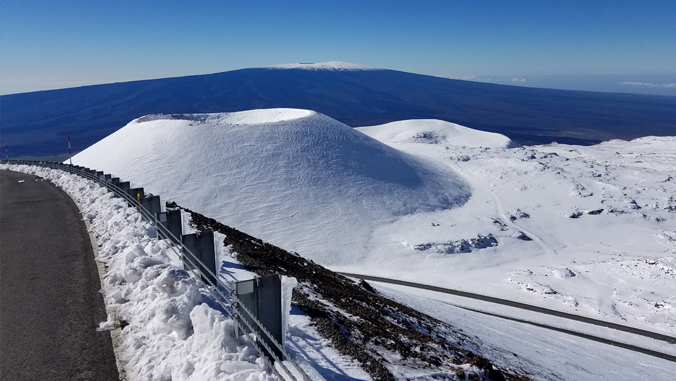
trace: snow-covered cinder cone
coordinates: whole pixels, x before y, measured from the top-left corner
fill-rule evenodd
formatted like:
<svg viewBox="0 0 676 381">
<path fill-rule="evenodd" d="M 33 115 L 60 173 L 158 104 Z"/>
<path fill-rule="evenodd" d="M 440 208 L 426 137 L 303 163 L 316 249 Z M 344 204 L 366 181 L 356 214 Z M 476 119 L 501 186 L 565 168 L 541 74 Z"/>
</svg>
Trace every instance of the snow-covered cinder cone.
<svg viewBox="0 0 676 381">
<path fill-rule="evenodd" d="M 136 120 L 75 156 L 74 163 L 105 171 L 145 186 L 148 191 L 173 200 L 184 206 L 325 264 L 355 263 L 366 254 L 373 228 L 408 214 L 449 209 L 463 204 L 471 196 L 470 188 L 449 169 L 433 162 L 398 151 L 335 120 L 313 111 L 293 109 L 267 109 L 232 113 L 179 115 L 150 115 Z"/>
</svg>

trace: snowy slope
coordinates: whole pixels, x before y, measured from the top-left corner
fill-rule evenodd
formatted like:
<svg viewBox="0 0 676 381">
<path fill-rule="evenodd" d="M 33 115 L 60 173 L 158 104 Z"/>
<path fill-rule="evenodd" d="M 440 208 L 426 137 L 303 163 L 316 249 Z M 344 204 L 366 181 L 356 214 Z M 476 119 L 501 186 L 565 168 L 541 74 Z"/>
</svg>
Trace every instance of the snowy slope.
<svg viewBox="0 0 676 381">
<path fill-rule="evenodd" d="M 612 141 L 590 147 L 555 145 L 510 148 L 513 144 L 505 137 L 433 120 L 408 121 L 354 130 L 327 117 L 309 111 L 278 109 L 226 114 L 144 117 L 74 157 L 74 162 L 114 174 L 197 211 L 337 270 L 396 278 L 492 295 L 676 335 L 676 137 L 644 138 L 633 141 Z"/>
<path fill-rule="evenodd" d="M 509 148 L 517 145 L 504 135 L 477 130 L 441 120 L 404 120 L 371 127 L 362 127 L 357 130 L 381 141 L 391 143 L 412 143 L 445 144 L 456 146 L 475 147 Z"/>
<path fill-rule="evenodd" d="M 291 109 L 270 109 L 234 113 L 187 115 L 152 115 L 138 119 L 74 157 L 72 162 L 111 173 L 151 192 L 278 245 L 298 252 L 323 264 L 359 264 L 370 251 L 370 236 L 374 229 L 406 215 L 456 208 L 466 202 L 470 195 L 470 188 L 450 169 L 433 161 L 400 152 L 326 116 L 311 111 Z"/>
<path fill-rule="evenodd" d="M 472 345 L 477 345 L 472 350 L 491 359 L 494 363 L 514 369 L 534 380 L 583 380 L 596 381 L 673 380 L 676 373 L 676 363 L 666 360 L 631 351 L 530 325 L 506 320 L 459 308 L 451 305 L 445 297 L 413 289 L 382 284 L 375 284 L 377 290 L 394 299 L 421 311 L 425 311 L 434 317 L 452 325 L 472 338 Z M 662 343 L 664 347 L 670 344 Z"/>
<path fill-rule="evenodd" d="M 380 227 L 375 235 L 382 242 L 363 265 L 348 270 L 372 269 L 379 275 L 440 285 L 492 295 L 653 330 L 673 335 L 676 331 L 676 196 L 676 137 L 646 137 L 629 142 L 617 140 L 590 147 L 559 145 L 524 147 L 511 149 L 471 147 L 463 143 L 456 145 L 450 140 L 427 144 L 383 134 L 380 127 L 358 129 L 400 150 L 437 160 L 462 174 L 473 187 L 473 197 L 460 209 L 407 216 L 390 225 Z M 478 234 L 495 236 L 496 246 L 464 250 L 457 249 Z M 408 122 L 412 134 L 435 126 L 426 121 Z"/>
</svg>

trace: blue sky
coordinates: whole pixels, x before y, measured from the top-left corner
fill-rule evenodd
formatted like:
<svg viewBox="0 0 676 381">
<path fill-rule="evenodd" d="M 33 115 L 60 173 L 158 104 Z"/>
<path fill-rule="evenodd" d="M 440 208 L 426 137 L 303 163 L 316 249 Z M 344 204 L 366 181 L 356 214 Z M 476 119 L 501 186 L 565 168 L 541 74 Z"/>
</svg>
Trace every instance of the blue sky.
<svg viewBox="0 0 676 381">
<path fill-rule="evenodd" d="M 343 0 L 337 1 L 175 0 L 59 0 L 3 0 L 0 6 L 0 90 L 3 94 L 113 82 L 219 72 L 243 68 L 300 62 L 346 61 L 371 66 L 440 76 L 537 86 L 537 78 L 549 77 L 548 87 L 581 87 L 592 78 L 605 78 L 617 88 L 667 92 L 676 80 L 676 1 L 645 0 L 641 1 L 605 0 L 469 1 L 438 0 L 396 1 Z"/>
</svg>

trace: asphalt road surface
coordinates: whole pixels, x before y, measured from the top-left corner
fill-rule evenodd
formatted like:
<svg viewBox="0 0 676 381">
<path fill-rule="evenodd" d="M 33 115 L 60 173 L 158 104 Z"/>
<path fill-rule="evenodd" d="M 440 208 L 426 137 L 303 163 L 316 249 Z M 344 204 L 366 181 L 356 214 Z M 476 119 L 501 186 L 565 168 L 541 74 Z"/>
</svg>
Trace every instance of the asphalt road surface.
<svg viewBox="0 0 676 381">
<path fill-rule="evenodd" d="M 96 332 L 99 323 L 107 320 L 98 274 L 88 233 L 78 209 L 70 197 L 51 183 L 29 175 L 4 170 L 0 170 L 0 380 L 119 380 L 116 363 L 109 332 Z"/>
</svg>

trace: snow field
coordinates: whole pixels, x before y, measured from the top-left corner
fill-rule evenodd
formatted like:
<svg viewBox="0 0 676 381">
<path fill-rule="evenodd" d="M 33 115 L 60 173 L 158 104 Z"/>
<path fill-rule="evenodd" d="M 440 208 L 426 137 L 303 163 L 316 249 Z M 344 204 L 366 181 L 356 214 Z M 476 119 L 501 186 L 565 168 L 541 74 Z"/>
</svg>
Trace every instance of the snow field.
<svg viewBox="0 0 676 381">
<path fill-rule="evenodd" d="M 517 146 L 509 138 L 500 134 L 476 130 L 456 124 L 440 120 L 426 119 L 424 120 L 404 120 L 371 127 L 359 127 L 357 130 L 382 142 L 397 143 L 447 144 L 454 146 L 504 148 L 511 148 Z"/>
<path fill-rule="evenodd" d="M 407 121 L 353 130 L 322 115 L 302 110 L 274 109 L 225 114 L 157 116 L 143 117 L 74 157 L 74 162 L 146 185 L 150 192 L 162 194 L 185 206 L 337 270 L 402 279 L 490 295 L 675 335 L 676 277 L 676 185 L 676 137 L 646 137 L 629 142 L 613 141 L 590 147 L 559 145 L 515 147 L 508 138 L 438 121 Z M 578 356 L 579 367 L 586 367 L 584 356 Z"/>
<path fill-rule="evenodd" d="M 491 144 L 455 145 L 447 141 L 417 141 L 410 139 L 426 130 L 437 131 L 437 126 L 426 121 L 413 122 L 406 138 L 405 132 L 387 135 L 377 127 L 359 129 L 402 151 L 435 159 L 455 170 L 473 187 L 472 198 L 460 209 L 408 216 L 377 230 L 373 239 L 382 242 L 362 268 L 378 269 L 376 274 L 496 296 L 661 332 L 672 336 L 676 334 L 676 263 L 674 257 L 676 250 L 676 186 L 672 179 L 676 176 L 676 137 L 648 137 L 629 142 L 613 141 L 590 147 L 551 145 L 505 149 Z M 440 245 L 492 234 L 499 244 L 468 252 L 446 253 L 437 249 Z M 358 272 L 356 268 L 340 268 L 347 272 Z"/>
<path fill-rule="evenodd" d="M 73 161 L 145 185 L 149 192 L 160 194 L 180 204 L 336 270 L 404 279 L 505 298 L 676 335 L 676 302 L 676 220 L 676 158 L 673 138 L 643 138 L 631 142 L 613 141 L 591 147 L 556 145 L 517 148 L 507 137 L 434 120 L 406 121 L 355 129 L 308 110 L 274 109 L 208 115 L 157 115 L 140 118 L 74 157 Z"/>
</svg>

